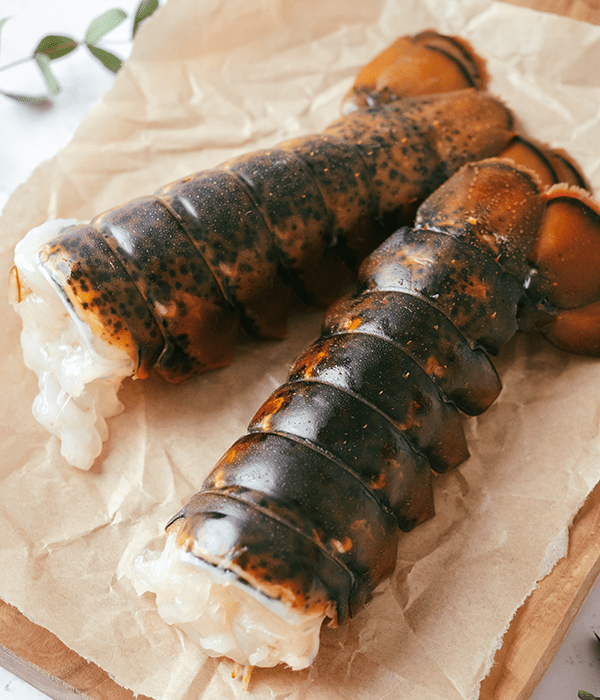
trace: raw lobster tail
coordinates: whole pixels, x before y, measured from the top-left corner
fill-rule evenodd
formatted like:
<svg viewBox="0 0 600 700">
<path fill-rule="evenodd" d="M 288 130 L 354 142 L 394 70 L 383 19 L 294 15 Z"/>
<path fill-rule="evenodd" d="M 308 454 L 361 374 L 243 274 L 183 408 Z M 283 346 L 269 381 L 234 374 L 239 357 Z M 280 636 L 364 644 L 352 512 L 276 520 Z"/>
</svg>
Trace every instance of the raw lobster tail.
<svg viewBox="0 0 600 700">
<path fill-rule="evenodd" d="M 309 606 L 308 593 L 317 590 L 335 603 L 337 620 L 355 612 L 373 590 L 394 569 L 398 535 L 433 515 L 432 473 L 453 469 L 469 456 L 458 410 L 475 415 L 487 409 L 502 387 L 488 355 L 497 353 L 518 328 L 518 318 L 530 304 L 560 336 L 563 311 L 555 315 L 554 308 L 596 309 L 600 303 L 600 218 L 598 208 L 582 190 L 564 187 L 544 192 L 537 174 L 501 158 L 465 166 L 420 206 L 414 228 L 401 228 L 363 262 L 357 293 L 340 301 L 328 312 L 321 337 L 294 362 L 287 382 L 273 393 L 252 419 L 248 432 L 227 451 L 200 491 L 167 526 L 176 530 L 178 546 L 217 568 L 230 571 L 271 598 L 288 601 L 293 607 Z M 589 257 L 593 258 L 582 280 L 576 275 L 577 263 L 560 264 L 569 246 L 565 237 L 572 239 L 579 266 Z M 600 324 L 595 323 L 580 351 L 598 351 Z M 218 535 L 222 527 L 228 538 L 226 547 Z M 567 235 L 567 221 L 577 230 Z"/>
<path fill-rule="evenodd" d="M 391 54 L 377 60 L 377 92 L 373 108 L 356 109 L 320 134 L 286 141 L 273 148 L 230 159 L 214 169 L 190 175 L 80 225 L 73 220 L 48 222 L 30 231 L 15 249 L 15 265 L 11 272 L 11 300 L 23 320 L 22 343 L 25 363 L 38 374 L 39 393 L 32 409 L 37 420 L 61 440 L 61 453 L 69 463 L 87 470 L 100 453 L 108 432 L 105 420 L 120 410 L 117 392 L 124 377 L 145 378 L 153 369 L 171 383 L 231 363 L 240 329 L 257 338 L 280 339 L 286 335 L 288 314 L 295 296 L 309 304 L 326 307 L 352 284 L 361 261 L 397 227 L 411 222 L 420 202 L 464 163 L 499 154 L 511 141 L 513 121 L 510 111 L 496 98 L 477 90 L 485 84 L 476 56 L 461 41 L 428 32 L 400 43 Z M 409 75 L 399 55 L 403 46 L 423 66 L 438 79 L 407 85 L 406 98 L 390 102 Z M 474 79 L 456 83 L 457 67 Z"/>
<path fill-rule="evenodd" d="M 143 197 L 96 217 L 89 225 L 70 226 L 39 252 L 45 269 L 80 317 L 99 329 L 105 339 L 128 349 L 137 364 L 137 376 L 145 376 L 153 366 L 171 382 L 231 361 L 239 322 L 248 333 L 261 338 L 280 338 L 285 335 L 291 288 L 309 304 L 328 304 L 352 278 L 355 265 L 401 223 L 411 219 L 419 202 L 463 163 L 499 153 L 511 137 L 512 116 L 502 104 L 485 94 L 468 91 L 357 112 L 333 124 L 321 135 L 295 139 L 271 149 L 231 159 L 218 168 L 187 177 L 160 189 L 155 196 Z"/>
</svg>

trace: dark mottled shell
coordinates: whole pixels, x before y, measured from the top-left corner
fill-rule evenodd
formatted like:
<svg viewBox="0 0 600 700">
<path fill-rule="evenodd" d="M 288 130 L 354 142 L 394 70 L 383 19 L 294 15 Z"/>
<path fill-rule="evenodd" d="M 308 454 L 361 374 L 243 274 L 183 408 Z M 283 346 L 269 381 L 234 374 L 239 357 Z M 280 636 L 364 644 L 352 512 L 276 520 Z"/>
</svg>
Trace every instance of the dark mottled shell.
<svg viewBox="0 0 600 700">
<path fill-rule="evenodd" d="M 269 571 L 267 585 L 241 562 L 251 552 L 244 534 L 228 556 L 218 556 L 219 539 L 208 539 L 203 528 L 209 515 L 203 497 L 234 498 L 256 507 L 256 515 L 246 515 L 252 526 L 260 520 L 265 527 L 259 550 L 273 546 L 267 517 L 276 520 L 278 539 L 283 525 L 289 529 L 290 545 L 275 545 L 287 553 L 300 536 L 311 540 L 320 553 L 311 572 L 303 570 L 307 560 L 299 558 L 304 591 L 330 587 L 333 561 L 352 578 L 352 590 L 347 594 L 348 578 L 340 573 L 341 588 L 330 594 L 340 620 L 368 598 L 376 581 L 394 568 L 399 530 L 408 530 L 433 515 L 432 471 L 447 472 L 469 457 L 459 408 L 475 415 L 486 409 L 500 393 L 500 381 L 485 351 L 494 352 L 515 333 L 517 312 L 525 293 L 522 271 L 526 262 L 523 241 L 536 239 L 539 201 L 536 183 L 526 174 L 512 167 L 516 208 L 521 214 L 486 211 L 485 204 L 478 206 L 480 221 L 463 222 L 427 201 L 419 212 L 419 229 L 401 228 L 364 261 L 360 271 L 358 292 L 335 305 L 327 315 L 321 337 L 294 361 L 287 382 L 273 392 L 251 421 L 248 433 L 227 451 L 200 491 L 172 521 L 183 520 L 179 544 L 210 564 L 232 572 L 264 593 L 306 604 L 305 594 L 291 593 L 287 580 Z M 493 159 L 460 172 L 448 185 L 456 207 L 472 213 L 471 193 L 483 183 L 509 180 L 504 162 Z M 491 220 L 512 222 L 508 240 L 488 227 Z M 203 524 L 199 532 L 203 551 L 197 549 L 193 533 L 199 518 Z M 223 513 L 223 533 L 238 526 Z M 320 573 L 323 550 L 328 556 L 323 579 Z M 439 229 L 432 227 L 423 212 L 430 211 Z M 523 182 L 530 194 L 523 198 Z"/>
<path fill-rule="evenodd" d="M 538 178 L 530 171 L 515 168 L 508 160 L 491 160 L 482 167 L 473 162 L 460 170 L 452 180 L 441 185 L 420 207 L 416 220 L 416 228 L 437 229 L 474 246 L 500 263 L 506 271 L 523 280 L 528 272 L 527 258 L 540 227 L 545 210 L 545 203 Z M 471 196 L 465 198 L 464 193 L 467 188 Z"/>
<path fill-rule="evenodd" d="M 393 290 L 426 298 L 441 310 L 474 347 L 480 346 L 496 355 L 500 348 L 517 331 L 516 310 L 523 291 L 521 282 L 482 251 L 451 236 L 434 230 L 417 231 L 402 228 L 392 236 L 370 256 L 361 269 L 360 284 L 362 289 Z"/>
<path fill-rule="evenodd" d="M 159 358 L 164 346 L 164 338 L 161 330 L 138 288 L 134 285 L 127 271 L 115 256 L 97 228 L 89 225 L 68 227 L 62 231 L 60 237 L 41 251 L 40 260 L 49 276 L 71 304 L 78 305 L 83 322 L 87 320 L 93 333 L 97 333 L 104 341 L 121 344 L 137 363 L 139 376 L 147 376 Z"/>
<path fill-rule="evenodd" d="M 293 436 L 333 456 L 360 478 L 364 484 L 396 518 L 401 529 L 407 531 L 433 514 L 432 474 L 426 458 L 414 449 L 404 432 L 398 429 L 387 416 L 363 400 L 329 384 L 311 381 L 298 381 L 285 384 L 272 394 L 251 421 L 248 431 L 265 433 L 270 432 Z M 335 507 L 346 507 L 341 500 Z"/>
<path fill-rule="evenodd" d="M 342 299 L 328 311 L 323 328 L 323 336 L 355 331 L 376 335 L 396 344 L 418 364 L 439 387 L 440 391 L 463 412 L 469 415 L 477 415 L 486 410 L 497 397 L 502 387 L 496 371 L 485 352 L 473 348 L 446 315 L 428 300 L 419 296 L 397 292 L 391 295 L 384 291 L 366 291 L 359 296 Z"/>
<path fill-rule="evenodd" d="M 444 472 L 458 465 L 469 456 L 461 422 L 455 407 L 444 401 L 435 385 L 424 371 L 407 355 L 394 345 L 376 336 L 354 333 L 319 340 L 298 358 L 292 367 L 291 380 L 317 381 L 331 384 L 355 396 L 359 396 L 387 416 L 399 430 L 403 431 L 419 451 L 423 452 L 437 471 Z"/>
<path fill-rule="evenodd" d="M 182 511 L 183 525 L 178 536 L 178 543 L 204 561 L 218 565 L 227 560 L 227 567 L 222 569 L 246 584 L 253 585 L 274 599 L 289 601 L 299 610 L 324 609 L 332 600 L 342 619 L 346 617 L 354 583 L 354 575 L 319 545 L 318 541 L 295 529 L 291 524 L 259 507 L 256 501 L 260 494 L 255 494 L 255 501 L 250 500 L 251 492 L 246 492 L 247 500 L 237 498 L 230 488 L 229 492 L 209 490 L 197 494 Z"/>
<path fill-rule="evenodd" d="M 165 343 L 160 362 L 163 373 L 177 377 L 190 375 L 208 364 L 214 364 L 219 358 L 217 353 L 228 352 L 236 332 L 236 319 L 231 307 L 225 304 L 211 272 L 178 222 L 156 196 L 137 199 L 134 203 L 104 213 L 92 221 L 92 225 L 98 228 L 113 253 L 113 258 L 120 261 L 135 286 L 143 297 L 148 308 L 160 324 Z M 220 337 L 227 336 L 228 341 L 219 346 L 207 347 L 198 340 L 206 326 L 220 329 Z"/>
<path fill-rule="evenodd" d="M 335 272 L 336 267 L 331 264 L 330 256 L 337 255 L 352 269 L 373 250 L 373 246 L 384 240 L 386 233 L 381 221 L 377 200 L 372 193 L 370 185 L 372 174 L 371 169 L 355 144 L 343 138 L 325 133 L 317 138 L 301 138 L 283 142 L 280 147 L 291 151 L 305 162 L 313 174 L 330 216 L 332 250 L 327 251 L 328 257 L 317 268 L 315 275 L 328 276 Z"/>
<path fill-rule="evenodd" d="M 397 541 L 397 524 L 391 513 L 381 508 L 379 501 L 356 475 L 326 453 L 316 449 L 309 443 L 274 433 L 254 433 L 241 438 L 214 469 L 195 502 L 186 507 L 192 517 L 196 509 L 205 509 L 203 499 L 209 496 L 214 514 L 214 501 L 234 501 L 242 505 L 233 524 L 229 518 L 225 529 L 239 528 L 239 538 L 235 542 L 235 549 L 227 548 L 227 558 L 234 567 L 246 572 L 246 557 L 268 561 L 264 568 L 271 580 L 293 580 L 300 583 L 301 595 L 295 594 L 296 606 L 304 607 L 310 604 L 309 593 L 314 587 L 314 565 L 307 565 L 306 556 L 296 557 L 296 551 L 318 550 L 322 557 L 336 563 L 335 578 L 341 578 L 345 585 L 350 578 L 351 588 L 342 608 L 358 609 L 365 601 L 368 591 L 391 574 L 396 562 L 389 559 L 388 548 Z M 271 537 L 250 547 L 246 541 L 249 532 L 266 519 L 268 531 L 273 523 L 288 527 L 288 537 L 276 543 Z M 194 521 L 193 535 L 195 546 L 207 539 L 205 547 L 224 549 L 223 539 L 213 543 L 206 537 L 204 521 Z M 325 587 L 336 588 L 324 580 Z M 283 464 L 293 468 L 281 469 Z M 341 597 L 336 591 L 334 599 Z"/>
<path fill-rule="evenodd" d="M 86 235 L 86 245 L 72 245 L 77 230 L 88 231 L 90 226 L 70 228 L 68 245 L 60 233 L 49 245 L 62 262 L 60 283 L 71 287 L 66 296 L 78 315 L 99 327 L 107 316 L 81 307 L 89 299 L 80 299 L 69 277 L 69 267 L 79 275 L 86 266 L 77 260 L 78 251 L 98 242 L 91 255 L 104 254 L 103 276 L 116 269 L 126 306 L 134 296 L 145 303 L 144 321 L 160 329 L 161 349 L 134 347 L 147 338 L 115 313 L 100 335 L 142 359 L 137 376 L 147 375 L 149 358 L 154 358 L 157 370 L 171 382 L 231 362 L 239 324 L 249 335 L 276 340 L 285 336 L 292 291 L 309 304 L 328 305 L 355 279 L 357 266 L 397 225 L 412 220 L 418 204 L 466 160 L 498 153 L 511 138 L 512 114 L 494 98 L 469 90 L 423 101 L 413 100 L 401 105 L 357 112 L 333 124 L 324 134 L 295 139 L 274 148 L 232 158 L 215 169 L 185 177 L 160 189 L 154 196 L 140 198 L 96 217 L 92 223 L 102 235 Z M 131 280 L 123 280 L 123 269 Z"/>
<path fill-rule="evenodd" d="M 226 171 L 214 170 L 200 173 L 162 188 L 158 194 L 168 205 L 175 215 L 212 272 L 227 303 L 239 313 L 243 325 L 249 333 L 266 338 L 282 338 L 285 334 L 290 293 L 283 275 L 283 271 L 277 249 L 265 221 L 256 207 L 244 183 L 236 176 Z"/>
</svg>

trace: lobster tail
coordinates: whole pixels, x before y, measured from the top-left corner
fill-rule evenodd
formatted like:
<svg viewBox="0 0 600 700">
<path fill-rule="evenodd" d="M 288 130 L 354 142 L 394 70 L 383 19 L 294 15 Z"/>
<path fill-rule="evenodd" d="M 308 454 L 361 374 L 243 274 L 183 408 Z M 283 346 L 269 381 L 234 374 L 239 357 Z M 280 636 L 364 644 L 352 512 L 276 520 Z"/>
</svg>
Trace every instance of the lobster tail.
<svg viewBox="0 0 600 700">
<path fill-rule="evenodd" d="M 292 290 L 307 303 L 324 306 L 332 302 L 350 283 L 361 260 L 395 228 L 413 218 L 417 204 L 464 162 L 500 151 L 511 138 L 512 115 L 493 97 L 469 91 L 433 99 L 358 112 L 331 125 L 324 134 L 295 139 L 272 149 L 233 158 L 214 169 L 183 178 L 160 189 L 154 196 L 142 197 L 97 216 L 89 225 L 73 226 L 53 238 L 40 252 L 40 261 L 78 318 L 100 328 L 103 339 L 125 349 L 137 362 L 137 376 L 147 376 L 153 357 L 158 372 L 169 381 L 180 381 L 194 374 L 230 363 L 239 326 L 258 338 L 279 339 L 285 337 Z M 123 299 L 108 304 L 104 286 L 122 289 Z M 91 258 L 102 271 L 102 287 L 96 271 L 80 258 Z"/>
<path fill-rule="evenodd" d="M 532 307 L 541 328 L 554 341 L 570 323 L 568 340 L 585 351 L 598 349 L 585 335 L 581 318 L 593 316 L 591 335 L 597 334 L 600 248 L 599 208 L 577 188 L 554 187 L 545 192 L 543 180 L 557 177 L 553 152 L 537 143 L 521 140 L 508 146 L 512 156 L 528 165 L 517 165 L 505 156 L 466 165 L 420 205 L 414 228 L 402 227 L 362 262 L 356 293 L 337 302 L 327 313 L 320 338 L 295 359 L 287 380 L 257 411 L 246 434 L 227 451 L 199 492 L 168 525 L 179 530 L 178 543 L 188 560 L 213 570 L 231 572 L 266 596 L 310 607 L 307 592 L 317 590 L 329 600 L 328 615 L 340 621 L 353 614 L 394 567 L 398 536 L 434 515 L 432 475 L 453 469 L 469 456 L 460 412 L 475 415 L 489 408 L 502 387 L 489 357 L 497 353 L 518 329 L 526 309 Z M 248 563 L 252 548 L 243 525 L 236 545 L 220 556 L 220 539 L 206 537 L 206 518 L 222 517 L 224 533 L 236 528 L 227 511 L 204 506 L 203 499 L 232 499 L 256 510 L 256 516 L 248 514 L 248 531 L 255 537 L 255 523 L 261 520 L 264 531 L 257 551 L 263 552 L 276 542 L 278 560 L 261 579 Z M 319 552 L 309 570 L 304 555 L 297 559 L 303 582 L 290 584 L 291 571 L 278 563 L 308 539 Z M 340 587 L 332 592 L 331 566 L 338 572 Z M 581 275 L 577 274 L 585 250 L 590 262 Z M 288 531 L 289 543 L 279 539 L 282 527 Z M 557 306 L 569 309 L 552 315 Z"/>
<path fill-rule="evenodd" d="M 288 528 L 291 541 L 297 539 L 299 530 L 349 573 L 353 585 L 346 600 L 333 595 L 339 621 L 369 598 L 374 586 L 394 568 L 399 530 L 408 530 L 433 515 L 432 471 L 447 472 L 469 457 L 459 409 L 478 414 L 490 405 L 500 391 L 500 381 L 485 351 L 495 353 L 517 330 L 516 316 L 527 268 L 527 255 L 540 223 L 543 200 L 535 178 L 499 159 L 465 167 L 420 208 L 416 229 L 402 228 L 368 257 L 361 267 L 357 294 L 340 302 L 328 313 L 321 338 L 295 360 L 287 382 L 272 394 L 251 421 L 248 435 L 234 444 L 212 472 L 200 492 L 172 522 L 182 519 L 184 532 L 190 533 L 186 522 L 202 509 L 203 494 L 255 503 L 261 519 L 267 517 Z M 244 568 L 249 549 L 245 544 L 219 558 L 216 540 L 204 559 L 214 566 L 231 570 L 267 595 L 274 582 L 283 589 L 286 581 L 271 568 L 265 585 Z M 321 579 L 317 563 L 304 584 Z M 193 536 L 180 545 L 195 555 Z M 496 198 L 481 197 L 491 189 L 500 188 Z M 263 545 L 271 539 L 265 528 Z"/>
</svg>

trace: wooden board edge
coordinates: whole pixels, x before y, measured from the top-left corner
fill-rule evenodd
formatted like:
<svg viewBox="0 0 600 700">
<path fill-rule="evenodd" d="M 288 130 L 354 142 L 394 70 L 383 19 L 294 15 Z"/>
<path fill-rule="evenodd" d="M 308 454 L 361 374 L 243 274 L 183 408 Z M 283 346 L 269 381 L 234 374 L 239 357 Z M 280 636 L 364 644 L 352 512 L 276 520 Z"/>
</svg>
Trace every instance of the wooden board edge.
<svg viewBox="0 0 600 700">
<path fill-rule="evenodd" d="M 0 664 L 12 673 L 55 700 L 133 700 L 137 697 L 130 691 L 117 684 L 104 670 L 95 664 L 87 661 L 60 641 L 54 634 L 30 621 L 13 606 L 0 599 Z M 137 700 L 153 700 L 139 694 Z"/>
<path fill-rule="evenodd" d="M 570 528 L 568 553 L 539 584 L 515 615 L 497 653 L 490 673 L 481 686 L 478 700 L 527 700 L 543 676 L 600 571 L 600 482 L 589 495 Z M 111 700 L 133 700 L 134 694 L 120 686 L 101 668 L 85 660 L 58 640 L 51 632 L 32 623 L 15 608 L 0 600 L 0 664 L 55 700 Z M 139 695 L 139 700 L 152 700 Z"/>
<path fill-rule="evenodd" d="M 600 571 L 600 482 L 589 495 L 570 528 L 568 553 L 540 583 L 516 613 L 504 638 L 502 646 L 496 654 L 491 671 L 481 685 L 479 700 L 528 700 L 549 666 Z"/>
<path fill-rule="evenodd" d="M 34 664 L 28 662 L 3 645 L 0 645 L 0 665 L 35 688 L 39 690 L 55 700 L 85 700 L 80 693 L 59 678 L 53 676 Z"/>
</svg>

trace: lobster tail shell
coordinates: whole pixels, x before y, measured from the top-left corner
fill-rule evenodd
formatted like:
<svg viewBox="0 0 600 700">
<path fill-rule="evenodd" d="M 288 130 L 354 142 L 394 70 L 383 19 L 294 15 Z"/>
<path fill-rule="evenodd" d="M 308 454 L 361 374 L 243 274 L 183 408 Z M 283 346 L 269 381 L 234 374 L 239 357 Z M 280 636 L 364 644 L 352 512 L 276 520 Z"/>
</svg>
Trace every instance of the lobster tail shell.
<svg viewBox="0 0 600 700">
<path fill-rule="evenodd" d="M 567 188 L 561 185 L 553 187 L 545 193 L 546 212 L 535 243 L 529 255 L 529 261 L 532 266 L 527 282 L 527 296 L 521 310 L 519 321 L 522 328 L 539 330 L 551 343 L 569 352 L 600 357 L 600 228 L 600 206 L 585 192 L 577 188 Z"/>
<path fill-rule="evenodd" d="M 477 415 L 486 410 L 497 397 L 501 389 L 500 379 L 487 354 L 480 349 L 474 349 L 447 316 L 438 308 L 419 296 L 398 292 L 392 295 L 380 290 L 364 292 L 357 297 L 345 298 L 329 309 L 323 328 L 323 335 L 330 336 L 351 330 L 379 336 L 396 345 L 416 362 L 438 386 L 447 399 L 468 415 Z"/>
<path fill-rule="evenodd" d="M 251 420 L 248 435 L 236 442 L 214 469 L 197 497 L 174 519 L 195 519 L 202 509 L 202 494 L 255 503 L 260 518 L 271 517 L 289 530 L 290 543 L 301 533 L 351 574 L 352 587 L 347 599 L 338 590 L 331 598 L 340 620 L 369 597 L 375 585 L 394 569 L 399 530 L 406 531 L 433 515 L 432 470 L 443 473 L 458 466 L 469 456 L 459 408 L 476 415 L 487 408 L 500 393 L 500 381 L 486 353 L 495 353 L 517 331 L 517 313 L 524 291 L 527 256 L 537 233 L 544 201 L 534 175 L 493 158 L 476 166 L 467 165 L 420 207 L 417 228 L 401 228 L 363 262 L 356 294 L 336 304 L 327 317 L 321 337 L 294 361 L 287 382 L 274 392 Z M 218 556 L 218 539 L 204 561 L 223 569 L 234 567 L 242 579 L 250 580 L 241 561 L 247 552 L 245 538 L 236 553 Z M 287 583 L 270 569 L 267 580 L 252 584 L 265 593 L 275 584 L 280 597 Z M 305 573 L 305 587 L 321 579 L 321 590 L 330 585 L 316 562 L 311 574 Z M 475 197 L 493 187 L 500 186 L 502 193 L 482 201 Z M 262 548 L 271 540 L 266 520 Z M 193 537 L 182 547 L 195 554 Z M 285 553 L 291 548 L 278 543 Z"/>
<path fill-rule="evenodd" d="M 111 249 L 96 227 L 88 226 L 68 226 L 54 242 L 44 248 L 40 254 L 40 261 L 54 285 L 66 299 L 67 303 L 78 310 L 78 315 L 102 340 L 124 348 L 138 367 L 138 376 L 143 377 L 148 375 L 160 357 L 164 346 L 164 338 L 160 328 L 140 292 L 123 266 L 113 254 Z"/>
<path fill-rule="evenodd" d="M 488 78 L 483 62 L 466 41 L 458 37 L 441 35 L 434 31 L 427 30 L 413 36 L 401 37 L 363 68 L 357 76 L 353 86 L 343 101 L 343 113 L 405 97 L 428 93 L 449 92 L 471 87 L 483 90 L 487 84 Z"/>
<path fill-rule="evenodd" d="M 191 537 L 189 545 L 192 553 L 229 571 L 270 597 L 287 602 L 294 609 L 306 610 L 322 603 L 321 591 L 327 591 L 327 603 L 335 601 L 338 622 L 365 603 L 370 590 L 390 575 L 395 565 L 388 555 L 397 540 L 397 524 L 393 517 L 355 474 L 329 455 L 322 452 L 309 443 L 277 433 L 252 433 L 239 440 L 217 466 L 194 501 L 180 514 L 187 519 L 178 537 Z M 315 561 L 325 566 L 315 569 Z"/>
<path fill-rule="evenodd" d="M 90 224 L 72 228 L 54 238 L 39 254 L 43 263 L 77 316 L 100 330 L 101 337 L 124 348 L 137 363 L 137 376 L 146 376 L 155 361 L 157 371 L 170 382 L 231 362 L 239 327 L 257 338 L 280 339 L 286 334 L 292 291 L 307 303 L 324 306 L 337 299 L 355 277 L 358 264 L 396 227 L 412 219 L 419 203 L 465 161 L 499 152 L 511 139 L 512 115 L 496 98 L 470 90 L 358 112 L 335 122 L 322 134 L 286 141 L 277 147 L 233 158 L 216 168 L 185 177 L 160 189 L 155 195 L 140 198 L 97 216 Z M 123 301 L 111 303 L 102 296 L 104 288 L 122 289 Z M 78 257 L 91 255 L 102 273 L 102 285 L 97 273 Z M 95 290 L 92 306 L 86 287 Z"/>
</svg>

